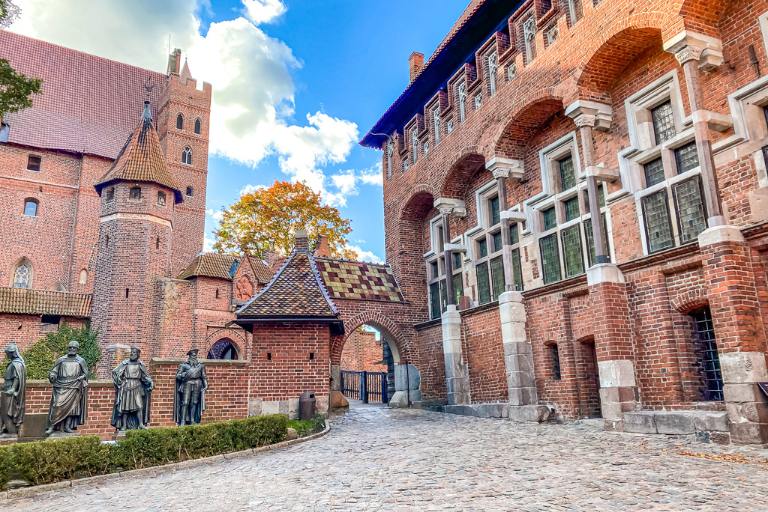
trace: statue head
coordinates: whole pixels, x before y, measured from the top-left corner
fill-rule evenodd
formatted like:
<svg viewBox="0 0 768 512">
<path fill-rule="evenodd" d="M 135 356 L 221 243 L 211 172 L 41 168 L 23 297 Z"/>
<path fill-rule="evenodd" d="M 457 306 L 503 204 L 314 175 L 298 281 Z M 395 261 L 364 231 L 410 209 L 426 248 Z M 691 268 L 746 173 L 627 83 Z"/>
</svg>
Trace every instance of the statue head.
<svg viewBox="0 0 768 512">
<path fill-rule="evenodd" d="M 15 342 L 11 342 L 6 346 L 5 351 L 6 356 L 10 359 L 17 357 L 19 354 L 18 348 Z"/>
<path fill-rule="evenodd" d="M 187 354 L 190 362 L 197 362 L 198 358 L 197 356 L 199 351 L 198 349 L 193 348 L 188 351 Z"/>
<path fill-rule="evenodd" d="M 131 346 L 129 358 L 132 361 L 136 361 L 139 359 L 141 351 L 138 347 L 134 346 L 132 348 Z"/>
<path fill-rule="evenodd" d="M 79 344 L 80 343 L 75 340 L 71 340 L 68 345 L 67 352 L 68 355 L 71 356 L 77 355 L 79 348 Z"/>
</svg>

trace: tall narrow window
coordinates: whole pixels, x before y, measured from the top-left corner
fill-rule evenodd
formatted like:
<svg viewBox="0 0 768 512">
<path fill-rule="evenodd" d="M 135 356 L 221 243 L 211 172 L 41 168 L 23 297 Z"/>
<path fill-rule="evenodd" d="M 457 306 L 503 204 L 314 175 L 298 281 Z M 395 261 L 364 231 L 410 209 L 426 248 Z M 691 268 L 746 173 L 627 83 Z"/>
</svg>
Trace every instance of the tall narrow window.
<svg viewBox="0 0 768 512">
<path fill-rule="evenodd" d="M 13 284 L 12 287 L 15 288 L 31 288 L 32 280 L 32 268 L 30 263 L 25 258 L 16 268 L 14 272 Z"/>
<path fill-rule="evenodd" d="M 548 344 L 548 349 L 550 357 L 551 367 L 551 376 L 553 380 L 561 380 L 562 376 L 561 373 L 561 367 L 560 363 L 559 350 L 557 344 Z"/>
<path fill-rule="evenodd" d="M 166 196 L 165 192 L 161 191 L 158 191 L 157 196 L 157 205 L 163 207 L 166 205 Z"/>
<path fill-rule="evenodd" d="M 41 170 L 41 157 L 36 155 L 28 155 L 27 170 L 38 172 Z"/>
<path fill-rule="evenodd" d="M 523 36 L 525 48 L 526 63 L 530 63 L 535 57 L 535 46 L 536 24 L 534 17 L 530 16 L 523 24 Z"/>
<path fill-rule="evenodd" d="M 440 109 L 437 105 L 432 111 L 434 140 L 435 145 L 439 144 L 441 137 L 441 128 Z"/>
<path fill-rule="evenodd" d="M 415 126 L 411 131 L 411 151 L 412 161 L 415 165 L 418 159 L 418 148 L 419 144 L 418 133 L 418 128 Z"/>
<path fill-rule="evenodd" d="M 699 175 L 673 185 L 673 191 L 677 213 L 680 242 L 685 243 L 697 239 L 698 235 L 707 228 L 705 206 L 702 197 L 701 184 Z"/>
<path fill-rule="evenodd" d="M 700 373 L 702 381 L 701 398 L 706 401 L 723 401 L 723 383 L 719 357 L 711 314 L 709 307 L 705 307 L 690 314 L 693 321 L 695 350 L 699 359 Z"/>
<path fill-rule="evenodd" d="M 539 240 L 543 278 L 544 284 L 547 284 L 561 280 L 561 273 L 558 242 L 557 233 L 552 234 L 544 237 Z"/>
<path fill-rule="evenodd" d="M 650 110 L 651 114 L 654 133 L 657 145 L 673 138 L 676 134 L 672 105 L 670 101 L 667 101 Z"/>
<path fill-rule="evenodd" d="M 183 149 L 181 159 L 182 163 L 186 164 L 187 165 L 192 165 L 192 149 L 188 146 Z"/>
<path fill-rule="evenodd" d="M 563 158 L 557 162 L 561 187 L 561 191 L 568 190 L 576 185 L 573 157 L 569 154 L 567 157 Z"/>
<path fill-rule="evenodd" d="M 194 125 L 194 133 L 197 134 L 201 134 L 201 124 L 202 126 L 201 120 L 200 118 L 196 118 Z"/>
<path fill-rule="evenodd" d="M 489 55 L 487 59 L 488 75 L 488 79 L 489 95 L 492 96 L 496 94 L 497 88 L 498 57 L 495 51 Z"/>
<path fill-rule="evenodd" d="M 36 217 L 38 213 L 38 200 L 31 198 L 26 198 L 24 204 L 24 208 L 23 215 L 29 217 Z"/>
<path fill-rule="evenodd" d="M 674 246 L 675 242 L 671 224 L 666 189 L 661 191 L 642 197 L 642 207 L 649 253 L 660 251 Z"/>
<path fill-rule="evenodd" d="M 392 177 L 392 169 L 393 167 L 392 160 L 394 152 L 394 144 L 391 140 L 387 143 L 386 152 L 386 161 L 387 177 Z"/>
<path fill-rule="evenodd" d="M 176 121 L 176 128 L 180 130 L 182 130 L 184 126 L 184 118 L 182 114 L 180 112 L 177 116 Z"/>
<path fill-rule="evenodd" d="M 467 97 L 466 88 L 466 84 L 462 81 L 457 88 L 458 105 L 459 115 L 459 122 L 464 122 L 466 118 L 466 103 Z"/>
</svg>

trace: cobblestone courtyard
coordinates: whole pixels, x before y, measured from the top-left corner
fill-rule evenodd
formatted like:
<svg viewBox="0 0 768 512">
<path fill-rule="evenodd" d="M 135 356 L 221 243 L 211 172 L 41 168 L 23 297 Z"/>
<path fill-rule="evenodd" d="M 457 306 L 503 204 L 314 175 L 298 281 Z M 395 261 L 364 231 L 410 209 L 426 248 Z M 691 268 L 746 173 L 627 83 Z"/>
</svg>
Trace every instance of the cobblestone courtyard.
<svg viewBox="0 0 768 512">
<path fill-rule="evenodd" d="M 688 510 L 747 511 L 768 510 L 768 450 L 707 445 L 681 439 L 602 432 L 592 423 L 542 426 L 440 414 L 414 410 L 397 410 L 360 406 L 334 419 L 331 432 L 325 437 L 278 451 L 202 465 L 196 468 L 164 472 L 155 477 L 125 478 L 105 482 L 98 487 L 80 486 L 3 504 L 6 511 L 86 511 L 188 510 L 205 511 L 278 510 Z"/>
</svg>

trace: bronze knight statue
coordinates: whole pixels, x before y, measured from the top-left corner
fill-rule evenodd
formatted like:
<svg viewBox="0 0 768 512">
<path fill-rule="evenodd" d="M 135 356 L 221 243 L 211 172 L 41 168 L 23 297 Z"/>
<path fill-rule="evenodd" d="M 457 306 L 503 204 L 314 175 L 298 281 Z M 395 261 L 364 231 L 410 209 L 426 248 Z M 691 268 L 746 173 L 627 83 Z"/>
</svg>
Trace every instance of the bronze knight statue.
<svg viewBox="0 0 768 512">
<path fill-rule="evenodd" d="M 45 434 L 49 435 L 56 431 L 62 431 L 66 433 L 70 433 L 87 420 L 87 403 L 88 369 L 86 361 L 78 355 L 79 343 L 73 340 L 68 345 L 67 355 L 59 358 L 49 373 L 49 380 L 53 386 L 48 418 L 49 427 Z"/>
<path fill-rule="evenodd" d="M 4 375 L 4 383 L 0 398 L 0 434 L 18 434 L 19 430 L 24 419 L 26 384 L 26 367 L 15 343 L 10 343 L 5 350 L 6 356 L 9 362 Z"/>
<path fill-rule="evenodd" d="M 187 352 L 188 361 L 180 365 L 176 375 L 176 388 L 174 408 L 174 421 L 179 425 L 195 424 L 200 423 L 202 414 L 205 409 L 205 394 L 208 384 L 204 365 L 197 359 L 198 349 L 192 349 Z"/>
<path fill-rule="evenodd" d="M 111 423 L 118 430 L 145 429 L 150 420 L 150 412 L 151 394 L 154 384 L 143 362 L 139 359 L 140 349 L 133 346 L 130 351 L 130 357 L 119 364 L 112 373 L 116 394 Z"/>
</svg>

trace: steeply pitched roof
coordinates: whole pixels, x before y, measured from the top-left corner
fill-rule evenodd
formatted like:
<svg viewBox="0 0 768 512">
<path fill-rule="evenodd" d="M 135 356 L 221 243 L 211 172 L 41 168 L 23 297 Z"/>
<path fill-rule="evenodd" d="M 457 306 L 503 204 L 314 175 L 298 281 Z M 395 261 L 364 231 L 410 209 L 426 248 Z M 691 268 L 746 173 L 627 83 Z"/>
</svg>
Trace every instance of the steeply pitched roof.
<svg viewBox="0 0 768 512">
<path fill-rule="evenodd" d="M 1 287 L 0 292 L 0 313 L 39 315 L 52 315 L 85 318 L 90 316 L 92 295 L 86 294 L 59 292 L 54 291 Z"/>
<path fill-rule="evenodd" d="M 189 279 L 195 277 L 208 277 L 232 280 L 239 265 L 240 261 L 237 257 L 229 255 L 214 253 L 202 253 L 195 257 L 191 263 L 179 274 L 178 279 Z"/>
<path fill-rule="evenodd" d="M 237 311 L 238 320 L 245 319 L 336 319 L 339 313 L 324 287 L 313 258 L 306 247 L 295 249 L 268 285 Z"/>
<path fill-rule="evenodd" d="M 330 259 L 326 258 L 316 258 L 316 264 L 322 279 L 331 297 L 335 299 L 343 299 L 392 302 L 405 302 L 391 268 L 387 265 L 380 265 L 362 262 Z"/>
<path fill-rule="evenodd" d="M 248 262 L 252 270 L 254 275 L 260 284 L 268 284 L 272 279 L 275 273 L 263 260 L 257 258 L 249 257 Z"/>
<path fill-rule="evenodd" d="M 145 83 L 155 85 L 150 94 L 150 101 L 155 110 L 168 78 L 163 74 L 88 54 L 0 29 L 0 57 L 8 60 L 16 71 L 43 80 L 42 93 L 33 97 L 33 107 L 7 115 L 3 120 L 10 125 L 9 142 L 38 148 L 55 149 L 100 156 L 115 159 L 136 123 L 136 114 L 146 96 Z"/>
<path fill-rule="evenodd" d="M 182 195 L 167 167 L 165 157 L 160 143 L 159 136 L 153 124 L 151 114 L 150 105 L 146 101 L 142 119 L 136 127 L 110 169 L 94 186 L 99 194 L 106 185 L 118 181 L 135 181 L 157 183 L 173 190 L 177 204 L 182 201 Z"/>
</svg>

